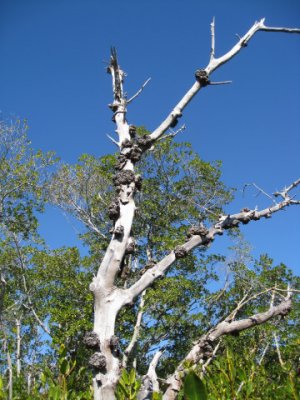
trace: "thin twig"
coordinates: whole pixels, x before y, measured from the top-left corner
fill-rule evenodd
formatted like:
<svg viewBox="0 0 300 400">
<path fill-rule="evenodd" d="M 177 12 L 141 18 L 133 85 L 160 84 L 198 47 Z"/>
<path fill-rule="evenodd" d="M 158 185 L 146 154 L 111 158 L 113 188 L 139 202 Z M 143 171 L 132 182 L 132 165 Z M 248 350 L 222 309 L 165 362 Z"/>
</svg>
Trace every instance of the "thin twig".
<svg viewBox="0 0 300 400">
<path fill-rule="evenodd" d="M 206 364 L 203 364 L 201 373 L 201 377 L 202 379 L 205 374 L 207 368 L 213 359 L 214 359 L 217 352 L 220 346 L 222 339 L 220 339 L 220 340 L 215 347 L 211 356 L 205 363 Z"/>
<path fill-rule="evenodd" d="M 151 79 L 151 77 L 149 77 L 144 83 L 140 89 L 139 89 L 137 93 L 133 95 L 130 99 L 126 101 L 127 104 L 131 103 L 135 98 L 139 96 L 139 95 L 143 90 L 147 84 L 148 84 Z"/>
<path fill-rule="evenodd" d="M 278 355 L 278 359 L 281 366 L 282 367 L 284 367 L 284 363 L 285 364 L 282 358 L 279 345 L 278 339 L 276 333 L 273 334 L 273 335 L 275 343 L 277 355 Z"/>
<path fill-rule="evenodd" d="M 137 316 L 136 324 L 135 325 L 133 334 L 130 342 L 125 350 L 123 356 L 122 365 L 125 369 L 126 368 L 128 359 L 135 346 L 139 336 L 142 319 L 144 313 L 144 309 L 145 299 L 146 289 L 141 295 L 140 303 L 139 306 L 139 310 Z"/>
<path fill-rule="evenodd" d="M 270 199 L 271 199 L 274 204 L 277 204 L 273 197 L 266 192 L 255 183 L 248 183 L 246 184 L 245 184 L 242 191 L 244 195 L 244 193 L 246 188 L 250 186 L 252 186 L 258 190 L 258 193 L 255 195 L 257 196 L 261 193 L 263 194 Z"/>
<path fill-rule="evenodd" d="M 230 84 L 233 82 L 231 81 L 226 81 L 212 82 L 210 80 L 209 85 L 217 85 Z"/>
<path fill-rule="evenodd" d="M 106 135 L 119 149 L 120 146 L 118 142 L 109 135 L 107 133 Z"/>
<path fill-rule="evenodd" d="M 169 138 L 173 138 L 186 129 L 186 125 L 184 123 L 179 129 L 175 131 L 171 130 L 171 133 L 161 136 L 157 141 L 162 140 Z"/>
</svg>

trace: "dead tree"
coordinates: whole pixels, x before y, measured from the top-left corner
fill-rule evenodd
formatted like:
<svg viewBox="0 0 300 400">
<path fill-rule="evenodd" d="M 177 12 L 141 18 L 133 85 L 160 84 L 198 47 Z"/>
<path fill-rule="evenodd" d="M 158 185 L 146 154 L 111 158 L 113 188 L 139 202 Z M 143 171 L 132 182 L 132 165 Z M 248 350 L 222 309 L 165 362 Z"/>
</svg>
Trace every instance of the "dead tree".
<svg viewBox="0 0 300 400">
<path fill-rule="evenodd" d="M 232 215 L 220 215 L 219 221 L 206 228 L 202 226 L 190 233 L 188 240 L 157 262 L 152 264 L 130 288 L 116 287 L 116 278 L 120 270 L 125 255 L 134 252 L 135 240 L 132 236 L 132 225 L 136 208 L 134 198 L 137 191 L 141 190 L 141 177 L 135 174 L 135 165 L 146 152 L 160 139 L 170 127 L 174 127 L 188 104 L 201 89 L 212 84 L 222 84 L 228 82 L 211 82 L 211 76 L 214 71 L 229 61 L 241 51 L 258 31 L 275 32 L 300 33 L 300 29 L 295 29 L 266 26 L 263 19 L 254 24 L 227 53 L 220 57 L 215 57 L 215 33 L 214 20 L 211 26 L 211 48 L 210 61 L 206 67 L 195 72 L 195 81 L 165 119 L 151 134 L 140 137 L 135 137 L 135 127 L 127 122 L 127 106 L 140 93 L 144 86 L 131 99 L 127 99 L 123 89 L 125 74 L 120 67 L 115 49 L 112 49 L 108 71 L 111 75 L 113 88 L 113 101 L 109 106 L 112 111 L 118 137 L 118 141 L 114 141 L 120 150 L 113 183 L 115 187 L 115 199 L 109 207 L 109 215 L 114 224 L 112 237 L 97 273 L 90 285 L 90 289 L 94 295 L 94 332 L 89 334 L 85 343 L 95 351 L 88 362 L 94 371 L 93 384 L 95 400 L 111 400 L 115 398 L 114 392 L 120 375 L 121 361 L 118 340 L 115 335 L 115 322 L 120 309 L 136 300 L 155 280 L 164 276 L 177 259 L 184 257 L 196 247 L 210 245 L 218 235 L 222 235 L 224 231 L 238 226 L 269 217 L 278 211 L 300 203 L 291 196 L 291 191 L 300 184 L 300 178 L 276 194 L 280 201 L 274 203 L 268 208 L 260 210 L 245 209 Z M 175 399 L 181 386 L 184 373 L 184 360 L 194 364 L 207 360 L 212 353 L 214 346 L 222 335 L 240 331 L 265 322 L 274 317 L 287 314 L 291 307 L 291 292 L 288 288 L 285 298 L 277 305 L 264 312 L 242 320 L 236 320 L 234 313 L 211 329 L 196 341 L 193 348 L 167 381 L 168 387 L 164 394 L 164 400 Z M 142 388 L 140 398 L 146 398 L 151 391 L 158 386 L 155 370 L 159 355 L 151 364 Z"/>
</svg>

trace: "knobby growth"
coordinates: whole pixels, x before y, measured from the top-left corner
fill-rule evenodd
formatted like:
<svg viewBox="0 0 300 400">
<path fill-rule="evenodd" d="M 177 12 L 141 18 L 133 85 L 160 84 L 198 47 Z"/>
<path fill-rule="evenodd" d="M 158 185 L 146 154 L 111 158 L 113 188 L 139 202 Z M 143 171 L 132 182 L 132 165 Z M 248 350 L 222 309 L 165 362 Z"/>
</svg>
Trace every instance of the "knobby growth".
<svg viewBox="0 0 300 400">
<path fill-rule="evenodd" d="M 94 371 L 93 384 L 95 400 L 110 400 L 115 398 L 115 390 L 120 377 L 122 368 L 126 368 L 128 360 L 138 338 L 145 305 L 145 291 L 159 279 L 164 277 L 176 261 L 185 258 L 196 248 L 205 248 L 211 244 L 217 236 L 240 225 L 267 218 L 278 211 L 300 203 L 290 192 L 300 184 L 300 179 L 296 180 L 281 191 L 273 195 L 280 201 L 274 201 L 270 207 L 261 210 L 245 208 L 237 213 L 228 215 L 221 213 L 215 221 L 209 226 L 200 223 L 187 229 L 186 241 L 177 245 L 157 261 L 149 250 L 143 271 L 130 286 L 118 285 L 118 277 L 126 274 L 123 267 L 130 264 L 131 256 L 135 253 L 137 238 L 134 237 L 133 226 L 136 210 L 135 195 L 142 190 L 142 178 L 136 171 L 136 166 L 143 155 L 157 145 L 158 141 L 175 136 L 178 132 L 165 133 L 171 128 L 175 127 L 185 108 L 197 93 L 203 88 L 215 84 L 222 84 L 230 82 L 211 82 L 212 73 L 239 53 L 258 31 L 274 32 L 300 33 L 300 29 L 295 29 L 265 26 L 263 19 L 254 24 L 242 38 L 227 53 L 220 57 L 215 57 L 215 23 L 211 23 L 211 51 L 209 63 L 205 68 L 199 69 L 195 72 L 195 82 L 160 125 L 151 134 L 138 135 L 136 127 L 127 122 L 127 107 L 141 92 L 149 80 L 141 88 L 136 95 L 127 100 L 123 87 L 125 75 L 118 61 L 116 50 L 112 48 L 107 72 L 112 76 L 113 100 L 109 106 L 113 114 L 118 140 L 111 139 L 119 149 L 113 182 L 115 193 L 115 197 L 109 206 L 107 212 L 112 223 L 111 238 L 96 276 L 89 286 L 94 295 L 94 329 L 85 336 L 85 344 L 94 351 L 88 362 Z M 199 364 L 207 365 L 216 352 L 219 341 L 222 336 L 239 332 L 264 323 L 274 317 L 287 315 L 291 309 L 293 288 L 287 287 L 284 294 L 279 296 L 274 288 L 267 289 L 281 300 L 272 302 L 267 310 L 238 320 L 236 315 L 244 305 L 252 299 L 246 294 L 229 314 L 197 339 L 191 349 L 164 383 L 164 400 L 176 399 L 188 368 Z M 133 304 L 140 297 L 139 310 L 132 338 L 127 347 L 122 353 L 121 344 L 115 334 L 116 317 L 123 307 Z M 161 391 L 156 371 L 156 367 L 163 352 L 161 348 L 154 356 L 147 373 L 143 377 L 139 395 L 140 399 L 150 398 L 151 393 Z"/>
</svg>

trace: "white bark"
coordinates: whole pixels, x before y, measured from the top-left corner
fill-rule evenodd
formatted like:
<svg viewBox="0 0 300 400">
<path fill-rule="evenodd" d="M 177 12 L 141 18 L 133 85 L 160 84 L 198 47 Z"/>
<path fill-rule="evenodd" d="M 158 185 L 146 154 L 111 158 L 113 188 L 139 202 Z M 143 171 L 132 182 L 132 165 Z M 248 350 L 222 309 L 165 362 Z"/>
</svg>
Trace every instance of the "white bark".
<svg viewBox="0 0 300 400">
<path fill-rule="evenodd" d="M 135 186 L 134 179 L 125 183 L 121 179 L 117 186 L 117 193 L 116 206 L 119 210 L 119 214 L 114 225 L 114 231 L 117 227 L 121 233 L 114 233 L 98 271 L 97 275 L 93 280 L 90 286 L 90 290 L 93 291 L 95 300 L 94 307 L 94 331 L 98 336 L 100 342 L 100 346 L 98 350 L 105 358 L 106 366 L 99 370 L 95 369 L 93 381 L 94 393 L 95 400 L 109 400 L 115 398 L 114 393 L 115 387 L 120 375 L 120 366 L 119 357 L 117 350 L 112 348 L 111 339 L 114 335 L 115 321 L 123 302 L 122 291 L 114 286 L 115 279 L 124 258 L 127 246 L 132 243 L 131 234 L 131 230 L 135 208 L 134 198 Z M 123 94 L 123 82 L 124 72 L 120 69 L 114 48 L 112 52 L 110 65 L 108 69 L 112 77 L 114 100 L 111 107 L 114 112 L 114 118 L 116 125 L 116 131 L 119 137 L 120 155 L 124 154 L 123 144 L 130 139 L 129 126 L 126 120 L 126 100 Z M 134 172 L 134 166 L 131 160 L 125 157 L 124 165 L 122 167 L 121 172 Z"/>
<path fill-rule="evenodd" d="M 276 333 L 273 334 L 275 344 L 278 357 L 279 362 L 282 368 L 283 366 L 284 368 L 284 364 L 285 364 L 282 358 L 279 344 L 278 339 Z"/>
<path fill-rule="evenodd" d="M 132 337 L 130 342 L 124 352 L 122 364 L 122 368 L 126 368 L 128 359 L 134 348 L 136 344 L 139 337 L 140 329 L 143 315 L 144 311 L 144 303 L 145 305 L 144 297 L 147 291 L 143 291 L 141 297 L 138 314 L 137 313 L 137 318 Z"/>
<path fill-rule="evenodd" d="M 21 321 L 20 319 L 16 319 L 16 337 L 17 341 L 16 358 L 16 367 L 17 375 L 19 378 L 21 371 Z"/>
<path fill-rule="evenodd" d="M 4 351 L 6 351 L 7 362 L 8 378 L 8 399 L 11 400 L 13 399 L 13 369 L 11 357 L 8 347 L 7 339 L 5 337 L 4 342 Z"/>
<path fill-rule="evenodd" d="M 159 383 L 156 371 L 156 368 L 161 357 L 164 351 L 160 350 L 155 353 L 153 358 L 150 364 L 146 375 L 144 376 L 143 377 L 143 381 L 141 389 L 138 396 L 138 400 L 151 400 L 152 398 L 152 394 L 155 393 L 159 393 L 160 389 Z"/>
<path fill-rule="evenodd" d="M 147 374 L 150 379 L 152 383 L 152 388 L 153 392 L 159 392 L 160 389 L 159 386 L 158 378 L 156 372 L 156 368 L 161 357 L 163 353 L 163 351 L 158 351 L 154 356 L 149 366 L 149 368 Z"/>
</svg>

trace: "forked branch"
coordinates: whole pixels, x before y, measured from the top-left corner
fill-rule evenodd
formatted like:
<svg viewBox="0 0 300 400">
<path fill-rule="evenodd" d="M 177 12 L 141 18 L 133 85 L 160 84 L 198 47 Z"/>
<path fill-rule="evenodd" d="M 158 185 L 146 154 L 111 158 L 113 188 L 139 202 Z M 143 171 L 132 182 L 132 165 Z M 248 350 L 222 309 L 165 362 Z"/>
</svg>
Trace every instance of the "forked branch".
<svg viewBox="0 0 300 400">
<path fill-rule="evenodd" d="M 209 78 L 212 73 L 222 65 L 226 63 L 239 53 L 242 49 L 246 47 L 251 38 L 259 31 L 273 32 L 294 33 L 300 34 L 300 29 L 296 28 L 274 27 L 268 27 L 264 24 L 265 20 L 264 18 L 259 21 L 255 22 L 245 35 L 241 37 L 234 47 L 225 54 L 219 58 L 215 58 L 215 24 L 214 19 L 211 25 L 211 49 L 210 62 L 205 68 L 197 71 L 196 72 L 196 81 L 189 90 L 188 90 L 166 118 L 150 135 L 152 140 L 157 140 L 177 119 L 181 117 L 184 109 L 198 92 L 201 88 L 210 84 Z M 198 71 L 202 74 L 197 74 Z"/>
</svg>

